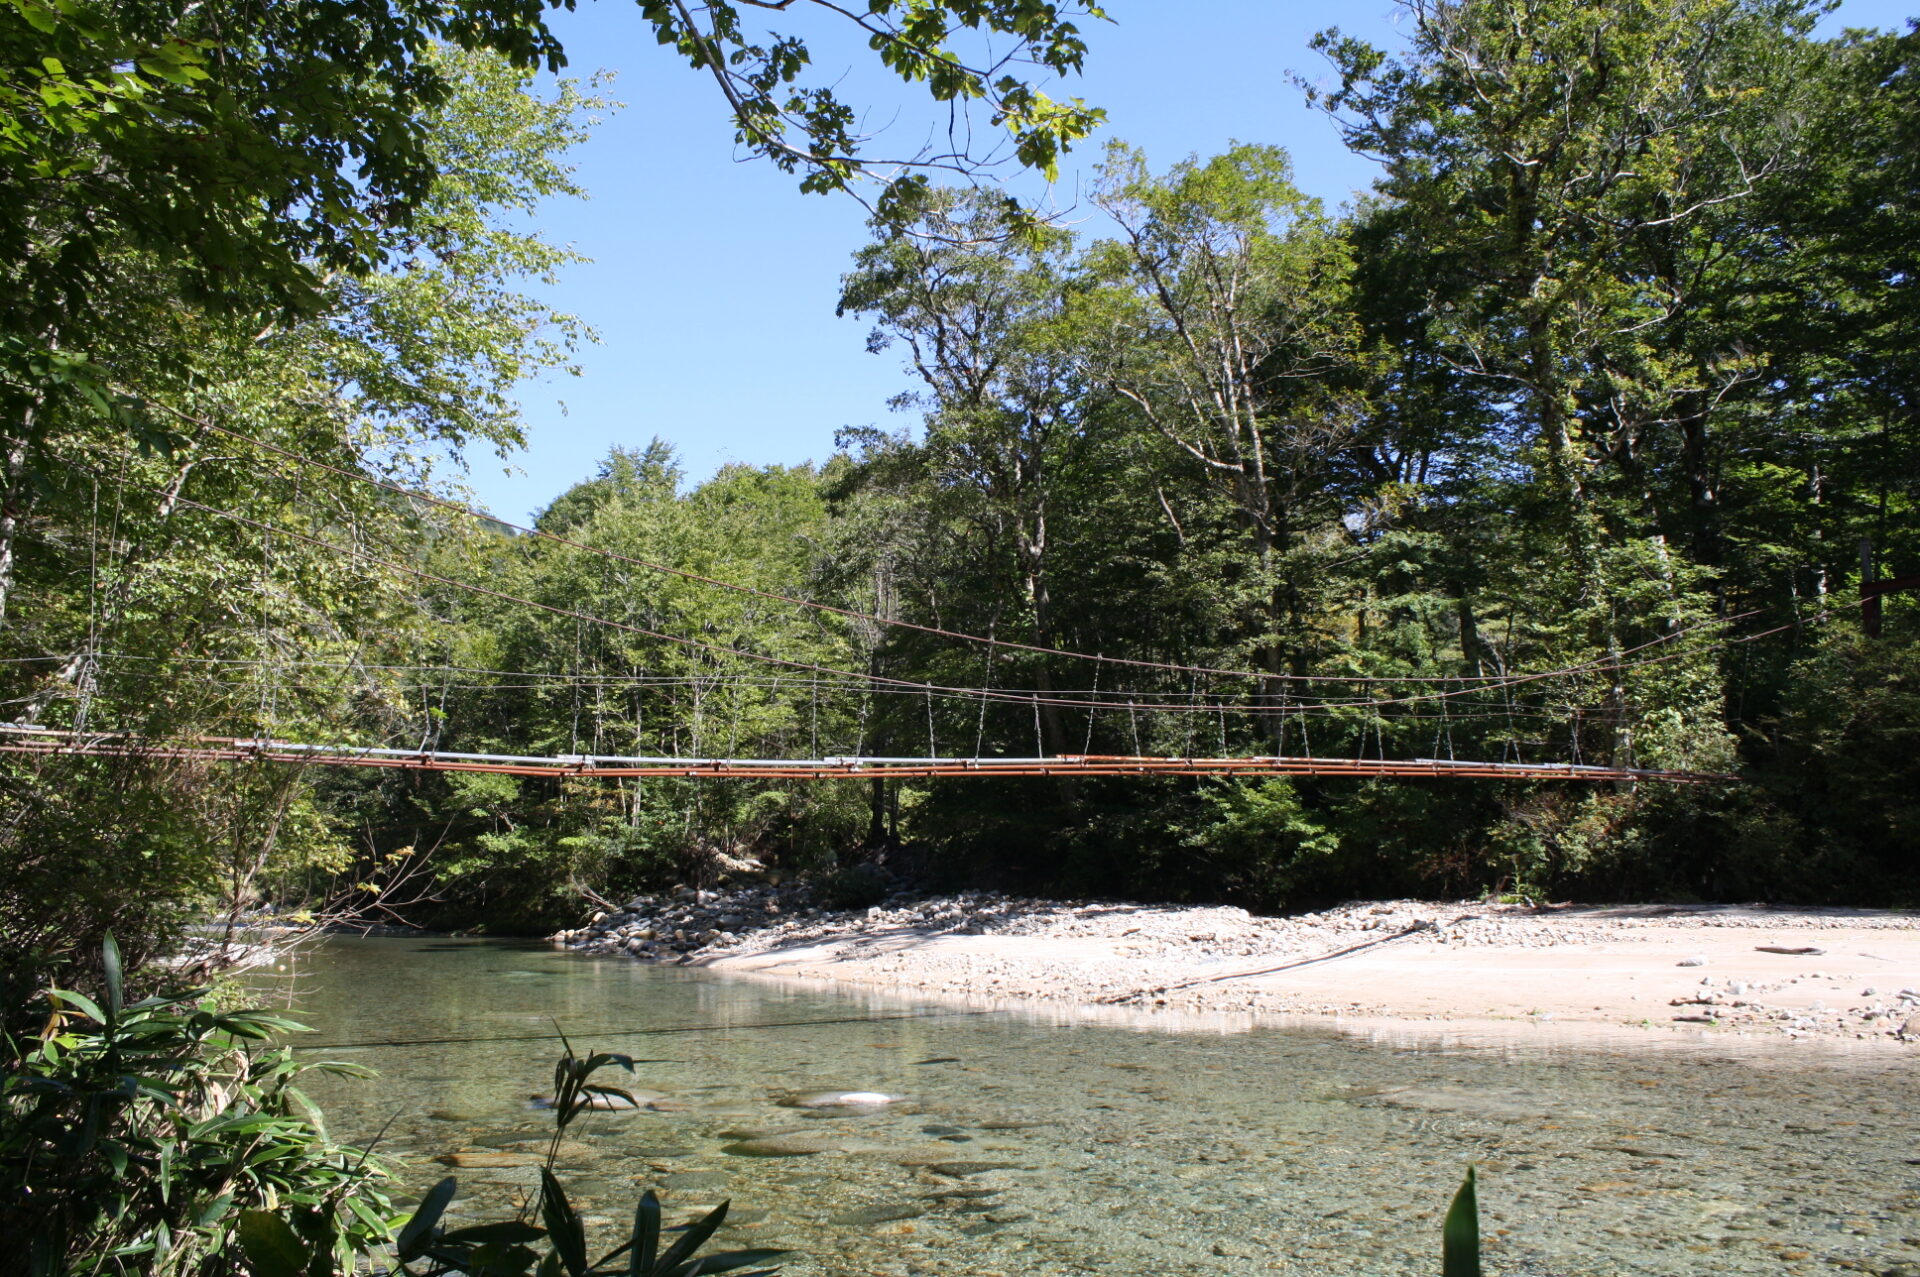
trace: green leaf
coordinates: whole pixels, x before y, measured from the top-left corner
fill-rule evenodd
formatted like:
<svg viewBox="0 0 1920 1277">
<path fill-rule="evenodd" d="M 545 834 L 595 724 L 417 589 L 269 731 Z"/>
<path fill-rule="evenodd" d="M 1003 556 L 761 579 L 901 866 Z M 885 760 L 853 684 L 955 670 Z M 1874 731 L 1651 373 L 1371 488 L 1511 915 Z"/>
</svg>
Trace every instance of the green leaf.
<svg viewBox="0 0 1920 1277">
<path fill-rule="evenodd" d="M 581 1102 L 582 1107 L 591 1107 L 592 1097 L 617 1097 L 627 1102 L 630 1107 L 637 1109 L 642 1107 L 636 1098 L 630 1092 L 617 1087 L 589 1085 L 582 1088 L 584 1098 Z"/>
<path fill-rule="evenodd" d="M 84 995 L 66 990 L 53 989 L 48 991 L 48 996 L 52 999 L 70 1004 L 99 1023 L 104 1024 L 108 1022 L 107 1016 L 96 1003 Z"/>
<path fill-rule="evenodd" d="M 396 1252 L 402 1263 L 410 1262 L 423 1252 L 435 1226 L 454 1196 L 457 1185 L 455 1177 L 449 1176 L 438 1182 L 428 1193 L 415 1213 L 402 1230 L 396 1242 Z"/>
<path fill-rule="evenodd" d="M 630 1277 L 651 1277 L 661 1230 L 661 1214 L 658 1198 L 650 1188 L 643 1195 L 636 1208 L 632 1242 L 633 1250 L 629 1269 Z"/>
<path fill-rule="evenodd" d="M 544 1229 L 521 1220 L 508 1220 L 461 1228 L 444 1234 L 441 1240 L 446 1243 L 495 1244 L 510 1245 L 534 1241 L 547 1234 Z"/>
<path fill-rule="evenodd" d="M 57 30 L 58 20 L 54 14 L 48 11 L 45 7 L 30 0 L 15 0 L 15 7 L 32 27 L 44 34 L 52 34 Z"/>
<path fill-rule="evenodd" d="M 209 1226 L 225 1215 L 232 1205 L 233 1197 L 232 1193 L 225 1193 L 215 1198 L 204 1206 L 197 1215 L 195 1222 L 200 1228 Z M 269 1216 L 277 1221 L 278 1216 Z"/>
<path fill-rule="evenodd" d="M 278 1216 L 266 1211 L 246 1210 L 241 1212 L 235 1232 L 249 1266 L 258 1277 L 301 1277 L 309 1258 L 305 1248 L 289 1224 Z"/>
<path fill-rule="evenodd" d="M 1443 1277 L 1481 1277 L 1480 1252 L 1480 1239 L 1475 1170 L 1470 1166 L 1445 1218 L 1443 1229 Z"/>
<path fill-rule="evenodd" d="M 706 1216 L 689 1226 L 686 1231 L 664 1255 L 655 1269 L 655 1273 L 671 1273 L 684 1261 L 690 1258 L 701 1245 L 712 1236 L 724 1220 L 730 1206 L 730 1201 L 722 1203 Z"/>
<path fill-rule="evenodd" d="M 540 1258 L 536 1252 L 524 1245 L 508 1246 L 497 1244 L 485 1244 L 452 1259 L 445 1258 L 447 1253 L 436 1249 L 430 1256 L 436 1260 L 452 1264 L 456 1270 L 468 1272 L 476 1277 L 513 1277 L 533 1271 Z"/>
<path fill-rule="evenodd" d="M 730 1252 L 722 1252 L 706 1255 L 697 1261 L 701 1277 L 767 1262 L 778 1257 L 792 1253 L 788 1248 L 759 1248 Z"/>
<path fill-rule="evenodd" d="M 123 967 L 121 951 L 113 935 L 109 932 L 102 941 L 102 955 L 109 1011 L 116 1020 L 120 1016 L 123 1003 Z"/>
<path fill-rule="evenodd" d="M 541 1211 L 555 1254 L 559 1255 L 570 1277 L 585 1277 L 589 1267 L 583 1225 L 570 1205 L 558 1180 L 549 1170 L 542 1168 Z"/>
</svg>

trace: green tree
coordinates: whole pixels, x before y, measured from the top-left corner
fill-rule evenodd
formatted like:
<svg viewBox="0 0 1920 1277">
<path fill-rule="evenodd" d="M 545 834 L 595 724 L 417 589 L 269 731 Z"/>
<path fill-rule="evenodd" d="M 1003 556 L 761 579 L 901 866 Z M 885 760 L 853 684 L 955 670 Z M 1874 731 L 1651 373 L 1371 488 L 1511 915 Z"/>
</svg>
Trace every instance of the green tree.
<svg viewBox="0 0 1920 1277">
<path fill-rule="evenodd" d="M 979 557 L 989 563 L 1005 562 L 1010 591 L 983 580 L 972 590 L 968 616 L 985 614 L 985 630 L 1048 649 L 1062 641 L 1053 601 L 1052 553 L 1056 512 L 1094 445 L 1086 419 L 1093 404 L 1075 300 L 1084 289 L 1068 271 L 1066 233 L 1011 225 L 1000 201 L 945 191 L 911 227 L 888 231 L 856 256 L 855 269 L 844 281 L 840 310 L 876 316 L 870 350 L 901 344 L 925 390 L 895 403 L 922 407 L 926 438 L 915 452 L 935 488 L 950 496 L 946 517 L 981 542 Z M 987 657 L 988 682 L 1026 673 L 1046 702 L 1037 702 L 1043 727 L 1035 749 L 1062 753 L 1068 738 L 1053 697 L 1053 668 L 1013 654 L 1012 669 L 998 670 L 998 651 Z M 964 666 L 951 672 L 962 681 L 978 675 Z"/>
<path fill-rule="evenodd" d="M 1241 608 L 1241 652 L 1274 676 L 1305 670 L 1316 654 L 1311 631 L 1328 549 L 1340 540 L 1341 494 L 1333 478 L 1333 460 L 1347 447 L 1359 415 L 1352 375 L 1360 365 L 1359 334 L 1348 299 L 1351 263 L 1335 224 L 1292 184 L 1290 161 L 1278 148 L 1242 145 L 1206 162 L 1188 160 L 1156 179 L 1139 153 L 1117 145 L 1110 150 L 1096 202 L 1121 226 L 1122 238 L 1093 248 L 1091 269 L 1122 284 L 1112 303 L 1110 361 L 1101 374 L 1186 466 L 1193 466 L 1242 527 L 1244 552 L 1215 561 L 1212 572 Z M 1265 693 L 1281 704 L 1281 684 L 1272 678 Z"/>
<path fill-rule="evenodd" d="M 409 256 L 374 276 L 335 275 L 321 313 L 255 327 L 255 317 L 181 306 L 177 272 L 123 248 L 149 282 L 139 299 L 156 317 L 155 332 L 99 363 L 116 393 L 167 425 L 171 449 L 131 450 L 117 421 L 81 401 L 49 398 L 34 422 L 33 508 L 16 512 L 11 545 L 24 546 L 4 634 L 12 720 L 158 736 L 286 734 L 326 740 L 403 719 L 403 686 L 385 667 L 406 663 L 423 628 L 412 579 L 391 567 L 433 523 L 424 510 L 357 481 L 372 474 L 426 481 L 443 450 L 476 439 L 504 448 L 518 438 L 506 395 L 519 375 L 563 361 L 578 326 L 530 303 L 518 290 L 565 254 L 501 224 L 539 199 L 572 190 L 562 155 L 593 103 L 571 86 L 546 99 L 528 95 L 529 76 L 494 56 L 448 49 L 424 54 L 450 87 L 429 121 L 434 158 L 453 175 L 422 197 L 411 227 L 391 237 Z M 227 775 L 179 760 L 28 757 L 5 763 L 6 869 L 0 895 L 12 959 L 36 949 L 70 947 L 112 926 L 140 958 L 168 941 L 186 909 L 220 896 L 244 905 L 271 859 L 287 867 L 342 867 L 348 848 L 300 776 L 266 765 Z M 172 380 L 183 357 L 198 370 L 190 386 Z M 297 463 L 289 455 L 321 458 L 332 472 Z"/>
</svg>

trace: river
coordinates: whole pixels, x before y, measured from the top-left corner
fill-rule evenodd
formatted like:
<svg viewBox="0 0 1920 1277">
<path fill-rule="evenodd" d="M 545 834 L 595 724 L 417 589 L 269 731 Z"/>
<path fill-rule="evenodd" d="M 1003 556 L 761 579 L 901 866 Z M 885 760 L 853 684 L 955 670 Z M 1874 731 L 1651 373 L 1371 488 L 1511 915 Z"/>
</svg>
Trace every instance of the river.
<svg viewBox="0 0 1920 1277">
<path fill-rule="evenodd" d="M 377 1068 L 377 1080 L 318 1078 L 310 1088 L 338 1138 L 362 1142 L 384 1128 L 380 1151 L 406 1159 L 415 1190 L 448 1172 L 431 1157 L 530 1164 L 552 1127 L 531 1097 L 552 1085 L 556 1023 L 580 1049 L 623 1051 L 645 1062 L 608 1080 L 661 1093 L 657 1111 L 584 1114 L 562 1148 L 562 1181 L 603 1238 L 616 1237 L 645 1187 L 659 1190 L 671 1223 L 727 1198 L 733 1205 L 723 1246 L 792 1246 L 786 1274 L 907 1274 L 1438 1273 L 1439 1220 L 1467 1164 L 1478 1165 L 1489 1272 L 1523 1274 L 1893 1273 L 1920 1277 L 1920 1078 L 1910 1066 L 1800 1051 L 1738 1056 L 1708 1047 L 1619 1054 L 1580 1048 L 1391 1048 L 1296 1026 L 1198 1033 L 925 1005 L 493 941 L 334 938 L 262 981 L 315 1029 L 303 1052 Z M 529 1164 L 460 1168 L 458 1208 L 479 1219 L 504 1214 L 538 1176 Z M 813 1111 L 781 1105 L 793 1092 L 871 1090 L 907 1097 L 878 1112 Z M 807 1154 L 753 1157 L 724 1151 L 756 1137 Z"/>
</svg>

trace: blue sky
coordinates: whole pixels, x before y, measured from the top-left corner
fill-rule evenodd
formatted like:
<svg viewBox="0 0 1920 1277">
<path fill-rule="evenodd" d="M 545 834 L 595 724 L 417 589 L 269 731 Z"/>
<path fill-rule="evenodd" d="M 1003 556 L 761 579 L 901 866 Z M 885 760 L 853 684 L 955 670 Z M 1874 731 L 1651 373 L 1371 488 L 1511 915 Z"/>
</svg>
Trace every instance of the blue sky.
<svg viewBox="0 0 1920 1277">
<path fill-rule="evenodd" d="M 609 94 L 624 103 L 573 156 L 590 200 L 554 202 L 537 219 L 542 232 L 593 260 L 570 269 L 542 298 L 594 326 L 601 342 L 581 351 L 582 376 L 551 378 L 522 387 L 529 447 L 506 461 L 471 453 L 469 484 L 481 503 L 504 518 L 522 520 L 579 480 L 615 445 L 638 446 L 657 435 L 673 443 L 696 482 L 727 462 L 796 464 L 828 456 L 836 429 L 848 425 L 910 426 L 912 417 L 888 411 L 886 400 L 910 385 L 896 355 L 867 353 L 865 323 L 834 317 L 839 277 L 867 235 L 863 210 L 847 198 L 801 195 L 793 178 L 737 155 L 714 85 L 655 46 L 633 3 L 599 0 L 553 15 L 577 77 L 602 67 L 617 73 Z M 1109 0 L 1115 23 L 1090 26 L 1086 74 L 1064 89 L 1108 110 L 1108 128 L 1066 158 L 1054 199 L 1073 221 L 1088 214 L 1074 203 L 1108 136 L 1144 147 L 1154 168 L 1240 140 L 1279 144 L 1291 151 L 1300 187 L 1336 206 L 1371 180 L 1371 164 L 1344 151 L 1325 118 L 1307 109 L 1288 72 L 1320 78 L 1326 66 L 1306 45 L 1313 32 L 1335 25 L 1378 44 L 1395 44 L 1401 18 L 1387 0 Z M 822 41 L 815 44 L 816 70 L 845 76 L 843 97 L 876 103 L 889 140 L 912 147 L 912 100 L 873 73 L 863 49 Z M 1825 26 L 1898 26 L 1912 10 L 1912 0 L 1847 0 Z"/>
</svg>

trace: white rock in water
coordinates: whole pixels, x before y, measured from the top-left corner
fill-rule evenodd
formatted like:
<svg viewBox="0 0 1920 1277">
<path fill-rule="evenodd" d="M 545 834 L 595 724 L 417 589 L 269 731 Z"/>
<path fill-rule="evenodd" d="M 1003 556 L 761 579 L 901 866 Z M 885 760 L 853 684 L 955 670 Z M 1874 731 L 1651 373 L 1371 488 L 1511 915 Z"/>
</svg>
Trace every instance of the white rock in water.
<svg viewBox="0 0 1920 1277">
<path fill-rule="evenodd" d="M 902 1097 L 874 1091 L 829 1091 L 796 1096 L 789 1102 L 793 1107 L 812 1108 L 855 1107 L 878 1107 L 899 1101 Z"/>
</svg>

